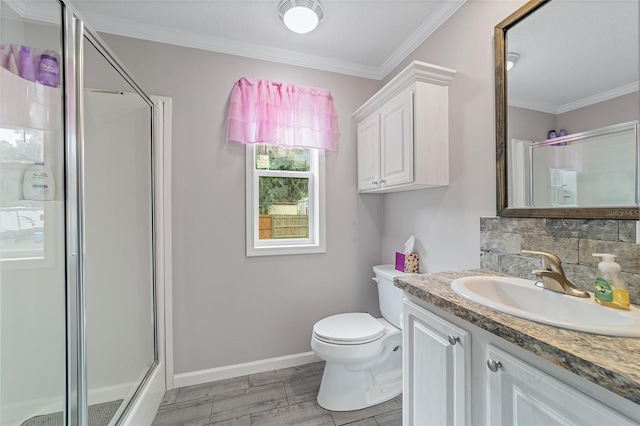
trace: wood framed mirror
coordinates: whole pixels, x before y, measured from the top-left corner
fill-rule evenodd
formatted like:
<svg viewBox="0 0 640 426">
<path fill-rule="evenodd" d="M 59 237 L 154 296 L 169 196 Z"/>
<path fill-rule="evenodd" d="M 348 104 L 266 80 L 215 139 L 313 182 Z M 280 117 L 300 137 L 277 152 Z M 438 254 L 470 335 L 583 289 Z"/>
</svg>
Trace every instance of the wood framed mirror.
<svg viewBox="0 0 640 426">
<path fill-rule="evenodd" d="M 496 171 L 497 215 L 503 217 L 524 217 L 640 220 L 640 140 L 639 47 L 640 7 L 638 1 L 594 2 L 576 2 L 556 0 L 531 0 L 496 26 L 494 31 L 496 123 Z M 518 61 L 508 73 L 507 56 Z"/>
</svg>

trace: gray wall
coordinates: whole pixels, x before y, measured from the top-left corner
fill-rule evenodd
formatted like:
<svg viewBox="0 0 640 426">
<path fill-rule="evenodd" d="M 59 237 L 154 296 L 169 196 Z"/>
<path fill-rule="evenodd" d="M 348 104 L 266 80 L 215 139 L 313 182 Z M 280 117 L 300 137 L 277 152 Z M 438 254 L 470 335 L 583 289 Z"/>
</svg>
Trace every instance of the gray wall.
<svg viewBox="0 0 640 426">
<path fill-rule="evenodd" d="M 565 129 L 567 133 L 579 133 L 629 121 L 637 120 L 640 116 L 640 92 L 636 92 L 556 115 L 528 109 L 509 106 L 508 111 L 508 133 L 507 140 L 518 139 L 533 141 L 547 140 L 549 130 L 556 130 L 557 134 L 561 129 Z"/>
<path fill-rule="evenodd" d="M 172 174 L 173 208 L 173 313 L 175 370 L 176 374 L 309 351 L 312 326 L 319 319 L 339 312 L 368 311 L 377 314 L 377 292 L 371 280 L 373 265 L 379 263 L 382 221 L 382 197 L 358 197 L 356 185 L 356 145 L 350 115 L 381 86 L 378 81 L 122 37 L 105 35 L 105 40 L 148 93 L 173 97 Z M 339 115 L 341 132 L 340 151 L 326 155 L 327 219 L 327 254 L 245 258 L 245 159 L 243 145 L 225 143 L 225 119 L 229 94 L 235 82 L 242 76 L 281 81 L 330 89 Z"/>
<path fill-rule="evenodd" d="M 385 195 L 382 255 L 384 263 L 393 260 L 394 252 L 402 248 L 404 241 L 413 233 L 417 238 L 422 272 L 434 272 L 479 267 L 479 216 L 495 215 L 495 155 L 493 33 L 494 26 L 522 5 L 525 1 L 490 1 L 470 0 L 409 56 L 387 79 L 391 78 L 411 60 L 418 60 L 456 69 L 457 74 L 449 88 L 450 181 L 449 187 Z"/>
<path fill-rule="evenodd" d="M 635 92 L 564 113 L 557 116 L 556 131 L 563 128 L 569 133 L 578 133 L 599 128 L 629 121 L 638 120 L 640 116 L 640 92 Z"/>
<path fill-rule="evenodd" d="M 555 130 L 559 132 L 560 128 L 557 128 L 556 115 L 524 108 L 509 106 L 508 111 L 507 141 L 514 139 L 526 140 L 534 142 L 547 139 L 550 130 Z"/>
</svg>

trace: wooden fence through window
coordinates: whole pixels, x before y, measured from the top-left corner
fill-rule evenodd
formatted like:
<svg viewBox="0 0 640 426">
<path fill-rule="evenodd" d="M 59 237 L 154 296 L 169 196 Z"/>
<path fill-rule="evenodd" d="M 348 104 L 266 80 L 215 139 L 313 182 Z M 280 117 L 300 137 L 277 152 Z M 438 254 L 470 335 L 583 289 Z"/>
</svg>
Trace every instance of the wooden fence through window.
<svg viewBox="0 0 640 426">
<path fill-rule="evenodd" d="M 259 215 L 259 239 L 272 239 L 295 238 L 309 238 L 309 220 L 307 215 Z"/>
</svg>

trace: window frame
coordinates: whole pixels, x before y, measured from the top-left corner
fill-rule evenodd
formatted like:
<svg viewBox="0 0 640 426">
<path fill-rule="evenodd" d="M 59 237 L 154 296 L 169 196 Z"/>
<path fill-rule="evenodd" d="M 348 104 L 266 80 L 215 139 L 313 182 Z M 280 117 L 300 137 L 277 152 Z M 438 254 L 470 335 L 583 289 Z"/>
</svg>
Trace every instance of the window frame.
<svg viewBox="0 0 640 426">
<path fill-rule="evenodd" d="M 263 256 L 309 254 L 326 253 L 326 208 L 325 185 L 325 159 L 324 150 L 310 148 L 310 171 L 293 171 L 261 170 L 255 168 L 256 148 L 257 144 L 246 145 L 246 213 L 246 257 Z M 309 178 L 309 238 L 303 239 L 296 238 L 259 240 L 259 180 L 260 176 L 272 177 Z"/>
</svg>

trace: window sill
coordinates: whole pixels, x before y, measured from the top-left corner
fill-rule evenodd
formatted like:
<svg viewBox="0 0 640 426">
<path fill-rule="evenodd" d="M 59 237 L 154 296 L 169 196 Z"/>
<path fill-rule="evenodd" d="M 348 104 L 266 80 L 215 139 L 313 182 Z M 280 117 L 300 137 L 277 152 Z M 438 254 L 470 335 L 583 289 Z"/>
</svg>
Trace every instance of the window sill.
<svg viewBox="0 0 640 426">
<path fill-rule="evenodd" d="M 306 245 L 284 246 L 272 246 L 252 247 L 248 247 L 246 255 L 247 257 L 268 256 L 291 255 L 312 254 L 319 254 L 326 253 L 326 247 L 323 245 L 319 245 Z"/>
</svg>

